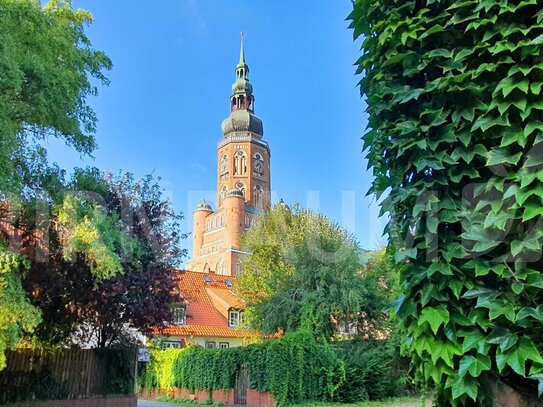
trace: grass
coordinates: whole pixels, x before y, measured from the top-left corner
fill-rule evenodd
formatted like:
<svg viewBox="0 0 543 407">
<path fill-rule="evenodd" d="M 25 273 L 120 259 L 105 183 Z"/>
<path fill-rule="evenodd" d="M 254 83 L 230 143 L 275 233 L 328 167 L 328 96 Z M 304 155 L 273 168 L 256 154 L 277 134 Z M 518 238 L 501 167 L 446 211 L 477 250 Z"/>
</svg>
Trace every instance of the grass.
<svg viewBox="0 0 543 407">
<path fill-rule="evenodd" d="M 417 398 L 396 398 L 388 400 L 380 401 L 371 401 L 359 402 L 350 404 L 344 403 L 311 402 L 295 405 L 293 406 L 300 407 L 421 407 L 421 397 Z M 426 406 L 431 406 L 431 400 L 427 400 Z"/>
<path fill-rule="evenodd" d="M 318 402 L 320 401 L 308 402 L 300 404 L 290 405 L 293 407 L 421 407 L 421 397 L 417 398 L 397 398 L 381 401 L 369 401 L 353 403 L 352 404 L 346 403 Z M 164 396 L 159 396 L 154 400 L 159 401 L 166 402 L 193 407 L 196 405 L 204 406 L 203 405 L 222 406 L 225 404 L 219 403 L 200 403 L 186 399 L 173 399 L 172 397 Z M 427 407 L 432 406 L 429 398 L 426 403 Z"/>
</svg>

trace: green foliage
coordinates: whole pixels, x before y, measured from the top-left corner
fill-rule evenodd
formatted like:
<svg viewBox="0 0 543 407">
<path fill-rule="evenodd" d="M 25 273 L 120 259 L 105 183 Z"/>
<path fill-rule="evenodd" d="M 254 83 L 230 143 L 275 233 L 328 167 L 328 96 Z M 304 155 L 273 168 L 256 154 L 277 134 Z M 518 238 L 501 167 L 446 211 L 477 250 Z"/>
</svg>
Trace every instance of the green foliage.
<svg viewBox="0 0 543 407">
<path fill-rule="evenodd" d="M 146 368 L 146 372 L 144 384 L 144 388 L 152 388 L 157 387 L 163 389 L 169 389 L 174 387 L 175 373 L 175 364 L 178 358 L 179 357 L 187 352 L 189 348 L 181 349 L 167 349 L 162 351 L 157 348 L 151 349 L 151 359 Z"/>
<path fill-rule="evenodd" d="M 49 369 L 45 369 L 39 372 L 32 371 L 30 372 L 9 372 L 10 386 L 3 386 L 3 390 L 0 394 L 0 404 L 20 403 L 38 400 L 63 400 L 68 398 L 70 392 L 67 386 L 54 378 Z"/>
<path fill-rule="evenodd" d="M 97 94 L 96 86 L 90 82 L 92 77 L 107 85 L 103 71 L 111 68 L 111 62 L 102 52 L 94 50 L 84 32 L 84 26 L 92 21 L 92 14 L 83 10 L 73 10 L 69 1 L 53 0 L 43 7 L 39 0 L 0 0 L 0 191 L 18 192 L 43 181 L 47 178 L 46 155 L 45 150 L 39 143 L 49 136 L 61 138 L 82 154 L 90 154 L 95 147 L 93 134 L 97 120 L 94 113 L 86 103 L 87 97 Z"/>
<path fill-rule="evenodd" d="M 185 252 L 179 244 L 184 235 L 179 232 L 179 221 L 183 217 L 174 211 L 170 201 L 165 198 L 156 178 L 148 176 L 138 180 L 130 173 L 112 176 L 94 168 L 76 169 L 71 181 L 62 186 L 51 204 L 44 209 L 53 221 L 45 231 L 49 236 L 47 261 L 31 261 L 29 271 L 24 279 L 24 287 L 30 295 L 32 303 L 42 309 L 43 321 L 36 331 L 35 337 L 50 345 L 70 343 L 95 343 L 100 347 L 133 343 L 135 330 L 145 334 L 163 322 L 171 319 L 171 305 L 180 301 L 179 293 L 170 273 Z"/>
<path fill-rule="evenodd" d="M 0 371 L 6 367 L 5 351 L 16 346 L 21 335 L 26 332 L 30 332 L 37 326 L 40 321 L 40 312 L 30 304 L 22 287 L 20 277 L 20 271 L 24 264 L 24 259 L 9 252 L 2 246 L 0 246 Z"/>
<path fill-rule="evenodd" d="M 398 335 L 394 335 L 386 340 L 359 340 L 339 342 L 335 344 L 338 354 L 345 364 L 346 378 L 337 391 L 337 401 L 351 403 L 367 400 L 382 400 L 393 397 L 409 395 L 414 390 L 411 385 L 411 379 L 408 374 L 409 363 L 407 358 L 400 357 L 400 341 Z"/>
<path fill-rule="evenodd" d="M 135 348 L 103 348 L 94 350 L 99 356 L 103 362 L 104 370 L 102 373 L 104 376 L 104 394 L 111 395 L 132 395 L 134 391 L 134 385 L 135 363 Z"/>
<path fill-rule="evenodd" d="M 84 254 L 87 261 L 94 275 L 99 279 L 112 277 L 123 272 L 120 255 L 115 252 L 117 247 L 126 247 L 131 237 L 123 234 L 119 227 L 119 217 L 117 213 L 109 214 L 103 208 L 76 195 L 67 195 L 60 206 L 56 210 L 56 225 L 64 245 L 63 252 L 64 258 L 69 262 L 78 253 Z"/>
<path fill-rule="evenodd" d="M 196 390 L 231 389 L 235 387 L 237 374 L 241 368 L 247 369 L 251 387 L 262 392 L 269 391 L 276 399 L 279 405 L 307 400 L 325 400 L 333 397 L 339 385 L 343 382 L 345 373 L 343 363 L 338 359 L 335 351 L 327 344 L 316 341 L 310 332 L 296 332 L 288 334 L 283 338 L 243 347 L 224 349 L 205 349 L 198 347 L 191 347 L 187 349 L 158 351 L 154 350 L 143 381 L 145 387 L 171 388 L 172 386 Z"/>
<path fill-rule="evenodd" d="M 245 318 L 253 328 L 272 333 L 282 330 L 288 332 L 307 327 L 320 336 L 328 338 L 335 333 L 335 325 L 331 317 L 354 314 L 371 305 L 360 274 L 360 252 L 352 237 L 345 230 L 322 215 L 296 205 L 291 208 L 283 204 L 278 204 L 259 219 L 258 223 L 243 236 L 243 246 L 250 254 L 245 257 L 243 265 L 244 273 L 238 277 L 236 289 L 247 304 Z"/>
<path fill-rule="evenodd" d="M 486 390 L 490 377 L 509 384 L 516 390 L 535 396 L 543 391 L 543 307 L 543 283 L 541 251 L 543 244 L 543 175 L 543 122 L 541 96 L 543 81 L 543 7 L 540 1 L 446 0 L 355 0 L 350 18 L 355 38 L 363 36 L 362 55 L 357 62 L 361 92 L 366 95 L 369 115 L 369 128 L 363 138 L 375 179 L 370 191 L 383 199 L 381 211 L 390 213 L 390 221 L 386 229 L 390 237 L 390 249 L 402 266 L 401 277 L 404 295 L 397 308 L 397 316 L 407 336 L 407 345 L 419 378 L 437 388 L 438 405 L 485 405 L 492 402 Z"/>
</svg>

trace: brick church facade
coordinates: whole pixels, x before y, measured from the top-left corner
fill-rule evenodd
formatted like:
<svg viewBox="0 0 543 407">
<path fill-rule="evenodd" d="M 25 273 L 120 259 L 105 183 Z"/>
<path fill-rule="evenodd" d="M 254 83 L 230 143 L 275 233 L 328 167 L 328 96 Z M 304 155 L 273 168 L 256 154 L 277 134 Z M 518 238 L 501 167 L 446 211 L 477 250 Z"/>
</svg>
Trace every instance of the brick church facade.
<svg viewBox="0 0 543 407">
<path fill-rule="evenodd" d="M 263 137 L 262 121 L 254 113 L 254 98 L 252 86 L 248 79 L 249 69 L 246 63 L 242 41 L 239 63 L 236 67 L 236 79 L 232 87 L 232 95 L 230 99 L 230 114 L 222 123 L 223 139 L 218 143 L 217 154 L 218 167 L 217 176 L 217 207 L 214 211 L 209 203 L 202 201 L 194 212 L 193 239 L 193 257 L 183 270 L 172 270 L 184 300 L 174 308 L 174 323 L 155 329 L 162 348 L 179 348 L 188 343 L 210 348 L 225 348 L 243 345 L 262 337 L 261 333 L 241 328 L 245 303 L 235 294 L 236 277 L 243 254 L 240 242 L 241 234 L 255 223 L 257 217 L 270 208 L 270 149 Z"/>
<path fill-rule="evenodd" d="M 257 216 L 270 208 L 270 149 L 268 144 L 263 138 L 263 127 L 261 119 L 254 114 L 255 99 L 252 85 L 249 80 L 249 68 L 245 61 L 244 47 L 242 41 L 239 61 L 235 70 L 236 78 L 232 88 L 232 95 L 230 99 L 230 114 L 222 123 L 223 139 L 219 141 L 217 151 L 217 207 L 214 211 L 210 204 L 204 201 L 199 204 L 193 214 L 193 256 L 186 266 L 186 270 L 205 273 L 212 272 L 220 275 L 234 276 L 240 271 L 240 262 L 244 254 L 241 249 L 240 238 L 241 234 L 255 223 Z"/>
</svg>

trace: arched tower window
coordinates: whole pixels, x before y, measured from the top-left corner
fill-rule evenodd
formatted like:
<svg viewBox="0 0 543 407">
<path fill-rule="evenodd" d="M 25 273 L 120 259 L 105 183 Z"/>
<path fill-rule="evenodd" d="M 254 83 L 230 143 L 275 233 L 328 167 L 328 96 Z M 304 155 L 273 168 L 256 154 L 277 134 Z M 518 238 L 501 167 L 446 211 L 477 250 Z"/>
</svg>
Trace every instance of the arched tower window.
<svg viewBox="0 0 543 407">
<path fill-rule="evenodd" d="M 259 153 L 256 153 L 253 157 L 253 175 L 256 176 L 260 177 L 264 175 L 264 161 L 262 157 Z"/>
<path fill-rule="evenodd" d="M 243 151 L 239 151 L 235 154 L 234 161 L 234 175 L 245 175 L 247 170 L 247 162 L 246 155 Z"/>
<path fill-rule="evenodd" d="M 225 197 L 226 197 L 227 188 L 224 184 L 220 190 L 219 199 L 219 206 L 222 206 L 224 202 Z"/>
<path fill-rule="evenodd" d="M 244 197 L 246 196 L 246 188 L 244 184 L 242 182 L 238 181 L 235 185 L 235 187 L 241 191 Z"/>
<path fill-rule="evenodd" d="M 226 154 L 222 156 L 220 163 L 220 175 L 224 175 L 228 173 L 228 154 L 227 156 Z"/>
<path fill-rule="evenodd" d="M 263 209 L 263 191 L 261 186 L 260 185 L 256 185 L 254 189 L 254 195 L 253 197 L 254 205 L 256 208 Z"/>
</svg>

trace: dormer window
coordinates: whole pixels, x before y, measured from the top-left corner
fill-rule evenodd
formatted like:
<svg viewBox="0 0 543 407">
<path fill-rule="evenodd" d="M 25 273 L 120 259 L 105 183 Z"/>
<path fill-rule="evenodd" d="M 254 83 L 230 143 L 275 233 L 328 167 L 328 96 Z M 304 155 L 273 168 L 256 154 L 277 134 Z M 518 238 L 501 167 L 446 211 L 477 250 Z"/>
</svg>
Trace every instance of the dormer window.
<svg viewBox="0 0 543 407">
<path fill-rule="evenodd" d="M 173 321 L 175 325 L 185 325 L 186 323 L 186 306 L 182 305 L 178 305 L 180 306 L 174 306 L 172 310 Z"/>
<path fill-rule="evenodd" d="M 233 328 L 237 328 L 243 322 L 242 315 L 241 311 L 237 310 L 232 310 L 232 308 L 229 312 L 229 327 Z"/>
</svg>

